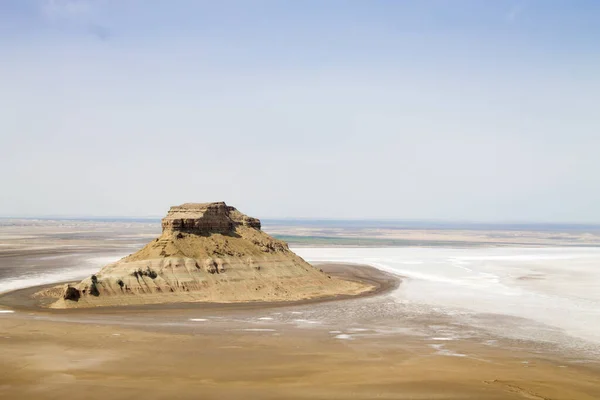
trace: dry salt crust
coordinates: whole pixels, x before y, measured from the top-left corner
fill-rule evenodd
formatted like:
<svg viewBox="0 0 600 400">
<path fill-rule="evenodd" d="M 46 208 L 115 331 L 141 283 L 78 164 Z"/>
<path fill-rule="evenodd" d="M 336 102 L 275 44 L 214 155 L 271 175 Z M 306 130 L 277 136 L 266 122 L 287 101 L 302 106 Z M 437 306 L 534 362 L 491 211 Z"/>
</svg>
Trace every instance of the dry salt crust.
<svg viewBox="0 0 600 400">
<path fill-rule="evenodd" d="M 600 248 L 586 247 L 549 247 L 527 248 L 522 247 L 426 248 L 320 248 L 296 247 L 294 251 L 309 262 L 327 262 L 369 265 L 404 277 L 401 287 L 389 296 L 394 302 L 390 306 L 421 307 L 424 314 L 433 313 L 453 318 L 462 325 L 489 332 L 493 336 L 546 343 L 551 342 L 569 352 L 577 342 L 577 348 L 595 357 L 600 357 L 600 293 L 597 289 L 600 281 Z M 500 317 L 493 325 L 481 315 L 506 316 L 507 326 Z"/>
</svg>

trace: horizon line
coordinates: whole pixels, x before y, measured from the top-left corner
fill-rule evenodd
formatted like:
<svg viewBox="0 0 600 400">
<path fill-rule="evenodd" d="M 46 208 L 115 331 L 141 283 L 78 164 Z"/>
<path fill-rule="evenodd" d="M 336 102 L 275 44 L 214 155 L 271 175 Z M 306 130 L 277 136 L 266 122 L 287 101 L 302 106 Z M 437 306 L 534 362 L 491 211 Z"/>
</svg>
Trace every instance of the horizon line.
<svg viewBox="0 0 600 400">
<path fill-rule="evenodd" d="M 600 227 L 600 221 L 596 222 L 566 221 L 547 221 L 519 220 L 507 221 L 451 219 L 436 219 L 414 218 L 388 217 L 360 217 L 346 218 L 334 217 L 330 218 L 320 217 L 260 217 L 260 221 L 287 221 L 324 222 L 381 222 L 447 224 L 484 225 L 530 225 L 579 226 Z M 161 220 L 164 216 L 135 216 L 113 215 L 102 216 L 94 215 L 46 215 L 24 216 L 10 216 L 0 215 L 0 219 L 5 220 L 11 219 L 34 220 L 103 220 L 111 219 L 115 220 Z"/>
</svg>

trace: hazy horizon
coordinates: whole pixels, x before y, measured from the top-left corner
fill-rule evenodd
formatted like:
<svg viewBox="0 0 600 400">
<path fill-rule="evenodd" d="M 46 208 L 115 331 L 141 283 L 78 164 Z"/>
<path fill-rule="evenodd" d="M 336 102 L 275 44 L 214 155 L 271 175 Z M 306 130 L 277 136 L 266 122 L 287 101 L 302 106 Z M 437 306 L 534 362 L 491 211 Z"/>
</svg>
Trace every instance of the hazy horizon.
<svg viewBox="0 0 600 400">
<path fill-rule="evenodd" d="M 583 228 L 600 229 L 600 222 L 564 222 L 542 221 L 511 220 L 499 221 L 471 220 L 415 219 L 387 218 L 367 218 L 363 217 L 349 218 L 323 218 L 301 217 L 282 217 L 254 216 L 259 218 L 264 225 L 292 224 L 302 226 L 321 225 L 333 227 L 356 224 L 363 227 L 369 226 L 408 229 L 492 229 L 554 229 L 572 229 Z M 0 220 L 21 220 L 92 221 L 105 222 L 109 221 L 124 222 L 132 221 L 137 222 L 154 222 L 159 223 L 166 213 L 162 215 L 141 215 L 137 216 L 115 215 L 34 215 L 30 216 L 18 215 L 0 215 Z"/>
<path fill-rule="evenodd" d="M 418 1 L 411 2 L 367 1 L 222 1 L 9 0 L 0 2 L 0 49 L 5 62 L 0 64 L 0 187 L 1 216 L 163 216 L 172 204 L 223 200 L 250 215 L 262 218 L 351 219 L 600 224 L 599 136 L 600 72 L 600 1 Z"/>
</svg>

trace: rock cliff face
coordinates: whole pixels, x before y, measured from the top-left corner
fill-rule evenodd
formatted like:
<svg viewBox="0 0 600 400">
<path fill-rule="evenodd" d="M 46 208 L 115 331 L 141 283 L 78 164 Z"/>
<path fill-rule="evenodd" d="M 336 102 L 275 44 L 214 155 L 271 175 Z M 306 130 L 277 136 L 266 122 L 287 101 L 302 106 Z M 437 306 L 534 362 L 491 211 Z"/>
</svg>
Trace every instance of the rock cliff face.
<svg viewBox="0 0 600 400">
<path fill-rule="evenodd" d="M 213 233 L 226 233 L 233 232 L 238 225 L 254 228 L 260 230 L 261 226 L 259 219 L 249 217 L 237 211 L 234 207 L 228 206 L 223 202 L 217 202 L 215 203 L 187 203 L 180 206 L 175 206 L 171 208 L 167 215 L 162 221 L 162 225 L 163 231 L 183 231 L 203 235 L 207 235 Z"/>
<path fill-rule="evenodd" d="M 227 302 L 295 300 L 341 294 L 357 294 L 370 289 L 367 285 L 329 277 L 290 251 L 286 243 L 275 239 L 263 232 L 259 220 L 245 215 L 223 202 L 209 203 L 190 203 L 172 207 L 162 222 L 162 235 L 135 253 L 103 268 L 97 273 L 75 285 L 70 285 L 64 288 L 62 297 L 55 301 L 51 307 L 60 308 L 198 301 Z"/>
</svg>

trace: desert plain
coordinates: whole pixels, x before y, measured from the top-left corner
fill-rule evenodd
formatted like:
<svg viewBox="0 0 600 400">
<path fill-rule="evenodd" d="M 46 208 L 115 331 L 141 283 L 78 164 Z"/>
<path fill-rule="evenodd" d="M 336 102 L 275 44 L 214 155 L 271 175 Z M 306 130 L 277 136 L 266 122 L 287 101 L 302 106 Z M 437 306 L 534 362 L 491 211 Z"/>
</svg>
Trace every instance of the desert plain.
<svg viewBox="0 0 600 400">
<path fill-rule="evenodd" d="M 71 309 L 45 309 L 32 299 L 33 287 L 71 281 L 75 282 L 108 263 L 134 252 L 161 232 L 156 221 L 4 220 L 0 227 L 0 352 L 0 397 L 8 399 L 49 399 L 69 397 L 92 399 L 173 398 L 192 399 L 340 399 L 600 399 L 600 371 L 595 344 L 515 317 L 482 313 L 455 314 L 402 299 L 410 277 L 358 264 L 320 261 L 319 267 L 333 276 L 370 284 L 374 289 L 361 295 L 289 302 L 234 304 L 178 303 L 160 305 Z M 549 334 L 538 340 L 524 335 L 504 335 L 492 327 L 502 327 L 501 331 L 527 329 L 547 330 Z M 285 228 L 286 235 L 293 234 L 295 226 Z M 365 242 L 374 237 L 364 233 Z M 448 230 L 438 234 L 448 238 Z M 596 239 L 585 235 L 586 242 Z M 527 232 L 528 240 L 536 235 Z"/>
</svg>

